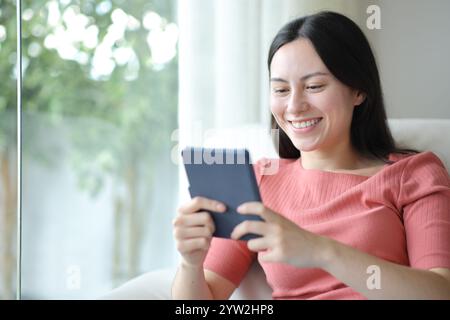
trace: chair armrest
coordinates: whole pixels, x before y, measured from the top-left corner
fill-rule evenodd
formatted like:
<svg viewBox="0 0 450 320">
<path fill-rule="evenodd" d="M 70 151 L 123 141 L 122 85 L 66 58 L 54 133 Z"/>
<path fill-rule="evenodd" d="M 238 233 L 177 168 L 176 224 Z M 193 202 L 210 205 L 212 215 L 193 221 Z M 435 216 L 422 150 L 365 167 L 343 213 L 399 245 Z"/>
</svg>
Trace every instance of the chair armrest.
<svg viewBox="0 0 450 320">
<path fill-rule="evenodd" d="M 176 273 L 176 268 L 167 268 L 148 272 L 135 278 L 116 288 L 100 298 L 100 300 L 171 300 L 171 286 Z"/>
<path fill-rule="evenodd" d="M 171 300 L 171 288 L 177 269 L 176 267 L 157 270 L 149 272 L 135 278 L 116 288 L 98 299 L 102 300 Z M 271 300 L 271 289 L 267 284 L 264 272 L 258 263 L 254 263 L 249 270 L 239 287 L 234 292 L 229 300 Z"/>
</svg>

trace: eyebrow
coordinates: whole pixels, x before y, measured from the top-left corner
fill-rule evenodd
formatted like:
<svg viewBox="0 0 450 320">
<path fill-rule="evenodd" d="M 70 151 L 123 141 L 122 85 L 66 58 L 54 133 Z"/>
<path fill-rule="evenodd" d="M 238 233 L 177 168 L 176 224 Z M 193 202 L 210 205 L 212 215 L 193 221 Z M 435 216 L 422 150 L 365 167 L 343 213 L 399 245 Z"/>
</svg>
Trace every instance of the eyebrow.
<svg viewBox="0 0 450 320">
<path fill-rule="evenodd" d="M 324 72 L 316 72 L 312 73 L 305 75 L 300 78 L 301 81 L 304 81 L 312 77 L 317 76 L 325 75 L 329 75 L 328 73 Z M 288 82 L 287 80 L 280 78 L 271 78 L 270 81 L 281 82 Z"/>
</svg>

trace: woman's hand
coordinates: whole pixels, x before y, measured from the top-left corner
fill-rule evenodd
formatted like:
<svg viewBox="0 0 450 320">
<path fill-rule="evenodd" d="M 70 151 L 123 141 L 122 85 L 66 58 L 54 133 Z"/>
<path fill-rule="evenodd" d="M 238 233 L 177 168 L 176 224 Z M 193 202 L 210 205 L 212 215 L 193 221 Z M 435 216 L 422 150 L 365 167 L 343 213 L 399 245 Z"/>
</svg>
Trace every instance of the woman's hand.
<svg viewBox="0 0 450 320">
<path fill-rule="evenodd" d="M 198 267 L 202 266 L 211 242 L 212 235 L 215 229 L 214 223 L 209 213 L 205 211 L 199 211 L 203 209 L 218 212 L 224 212 L 226 208 L 225 205 L 217 201 L 201 197 L 195 197 L 179 208 L 177 217 L 173 221 L 173 232 L 177 249 L 182 256 L 183 261 L 186 265 Z"/>
<path fill-rule="evenodd" d="M 252 251 L 259 252 L 264 251 L 260 256 L 260 260 L 266 262 L 274 262 L 290 264 L 296 267 L 302 267 L 306 268 L 321 267 L 322 262 L 322 257 L 326 243 L 326 238 L 304 230 L 294 223 L 266 207 L 260 202 L 247 202 L 238 207 L 237 211 L 242 214 L 257 214 L 266 221 L 245 221 L 236 226 L 231 235 L 232 239 L 238 239 L 248 233 L 253 233 L 261 235 L 262 237 L 254 239 L 248 241 L 247 246 Z"/>
</svg>

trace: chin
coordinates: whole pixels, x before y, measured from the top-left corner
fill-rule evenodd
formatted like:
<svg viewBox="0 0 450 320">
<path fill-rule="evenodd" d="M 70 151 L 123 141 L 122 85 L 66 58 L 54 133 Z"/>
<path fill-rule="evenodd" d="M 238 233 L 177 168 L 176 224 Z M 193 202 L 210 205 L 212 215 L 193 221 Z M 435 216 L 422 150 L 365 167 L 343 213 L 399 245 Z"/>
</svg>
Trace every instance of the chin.
<svg viewBox="0 0 450 320">
<path fill-rule="evenodd" d="M 295 147 L 301 152 L 310 152 L 316 150 L 316 148 L 309 148 L 299 147 Z"/>
<path fill-rule="evenodd" d="M 317 143 L 309 144 L 299 143 L 301 142 L 295 143 L 297 142 L 293 141 L 293 145 L 301 152 L 309 152 L 317 150 L 319 148 L 319 144 Z"/>
</svg>

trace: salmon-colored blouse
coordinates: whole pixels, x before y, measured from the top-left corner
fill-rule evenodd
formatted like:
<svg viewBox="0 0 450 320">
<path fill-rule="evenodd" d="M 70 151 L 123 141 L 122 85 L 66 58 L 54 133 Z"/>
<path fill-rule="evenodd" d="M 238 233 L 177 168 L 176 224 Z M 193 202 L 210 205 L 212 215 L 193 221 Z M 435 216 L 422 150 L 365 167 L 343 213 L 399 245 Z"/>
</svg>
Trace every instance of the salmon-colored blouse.
<svg viewBox="0 0 450 320">
<path fill-rule="evenodd" d="M 385 166 L 373 176 L 366 176 L 309 169 L 303 169 L 300 160 L 274 159 L 261 159 L 254 166 L 263 202 L 269 208 L 291 220 L 301 227 L 312 232 L 332 238 L 338 241 L 385 260 L 415 268 L 426 269 L 441 267 L 450 268 L 450 180 L 447 170 L 439 158 L 432 151 L 412 155 L 392 154 L 388 158 L 395 162 Z M 273 292 L 272 297 L 276 299 L 364 299 L 363 296 L 321 269 L 311 268 L 297 268 L 290 265 L 278 263 L 261 263 Z M 245 242 L 218 238 L 214 238 L 204 264 L 204 268 L 212 271 L 231 281 L 238 286 L 257 254 L 249 251 Z M 275 174 L 272 170 L 278 166 Z"/>
</svg>

